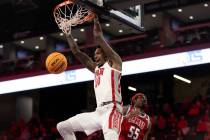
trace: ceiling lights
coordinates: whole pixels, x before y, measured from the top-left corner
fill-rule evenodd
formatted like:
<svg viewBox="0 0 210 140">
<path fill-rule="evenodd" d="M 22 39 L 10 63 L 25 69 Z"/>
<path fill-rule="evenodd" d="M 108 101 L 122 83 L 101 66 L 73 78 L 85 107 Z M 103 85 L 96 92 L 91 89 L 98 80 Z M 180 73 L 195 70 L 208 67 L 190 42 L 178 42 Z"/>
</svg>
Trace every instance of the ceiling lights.
<svg viewBox="0 0 210 140">
<path fill-rule="evenodd" d="M 105 26 L 108 27 L 111 25 L 108 23 L 106 23 Z"/>
<path fill-rule="evenodd" d="M 133 87 L 129 86 L 128 85 L 128 89 L 132 91 L 137 91 L 137 89 Z"/>
<path fill-rule="evenodd" d="M 82 32 L 86 31 L 82 28 L 79 30 Z"/>
<path fill-rule="evenodd" d="M 61 33 L 60 32 L 60 36 L 63 36 L 65 34 Z"/>
<path fill-rule="evenodd" d="M 179 12 L 181 12 L 184 11 L 180 8 L 176 10 Z"/>
<path fill-rule="evenodd" d="M 45 38 L 42 36 L 38 39 L 43 40 Z"/>
<path fill-rule="evenodd" d="M 195 18 L 193 16 L 189 16 L 189 19 L 193 20 Z"/>
<path fill-rule="evenodd" d="M 158 16 L 156 14 L 152 14 L 152 17 L 155 18 Z"/>
<path fill-rule="evenodd" d="M 39 49 L 39 48 L 38 44 L 36 47 L 35 45 L 35 49 Z"/>
<path fill-rule="evenodd" d="M 118 32 L 120 33 L 123 33 L 123 30 L 121 29 L 120 28 Z"/>
<path fill-rule="evenodd" d="M 208 4 L 206 3 L 205 2 L 204 7 L 208 7 Z"/>
<path fill-rule="evenodd" d="M 191 81 L 185 78 L 175 74 L 172 76 L 177 79 L 187 83 L 190 84 L 191 82 Z"/>
</svg>

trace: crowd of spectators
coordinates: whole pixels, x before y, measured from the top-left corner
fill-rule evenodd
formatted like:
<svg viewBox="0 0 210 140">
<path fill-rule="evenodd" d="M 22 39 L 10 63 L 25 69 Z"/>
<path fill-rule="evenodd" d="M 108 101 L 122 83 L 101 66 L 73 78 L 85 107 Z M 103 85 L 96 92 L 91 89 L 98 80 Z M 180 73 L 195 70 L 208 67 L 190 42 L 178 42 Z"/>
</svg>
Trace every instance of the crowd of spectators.
<svg viewBox="0 0 210 140">
<path fill-rule="evenodd" d="M 180 103 L 170 104 L 168 102 L 158 103 L 157 107 L 150 105 L 147 110 L 147 111 L 151 118 L 152 126 L 152 130 L 149 136 L 149 140 L 210 140 L 210 99 L 209 95 L 200 95 L 195 97 L 192 101 L 186 100 Z M 48 118 L 49 119 L 40 119 L 33 117 L 27 124 L 22 120 L 17 121 L 12 123 L 9 128 L 2 132 L 0 136 L 0 140 L 62 140 L 62 139 L 58 132 L 56 128 L 56 120 Z M 103 136 L 101 131 L 97 131 L 97 132 L 88 137 L 82 132 L 77 132 L 77 138 L 81 140 L 103 140 Z"/>
<path fill-rule="evenodd" d="M 53 119 L 48 118 L 48 119 L 41 120 L 35 117 L 33 117 L 28 123 L 24 122 L 24 120 L 20 119 L 18 121 L 12 122 L 10 126 L 5 130 L 1 133 L 0 140 L 59 140 L 60 135 L 59 137 L 56 127 L 56 121 Z"/>
<path fill-rule="evenodd" d="M 202 96 L 198 96 L 192 101 L 190 101 L 186 100 L 181 103 L 179 103 L 171 105 L 168 103 L 164 103 L 162 106 L 162 111 L 159 107 L 158 111 L 159 110 L 157 114 L 152 113 L 154 112 L 149 112 L 150 116 L 151 116 L 152 126 L 152 131 L 150 135 L 150 139 L 153 140 L 209 140 L 210 138 L 210 101 L 208 96 L 204 95 Z"/>
</svg>

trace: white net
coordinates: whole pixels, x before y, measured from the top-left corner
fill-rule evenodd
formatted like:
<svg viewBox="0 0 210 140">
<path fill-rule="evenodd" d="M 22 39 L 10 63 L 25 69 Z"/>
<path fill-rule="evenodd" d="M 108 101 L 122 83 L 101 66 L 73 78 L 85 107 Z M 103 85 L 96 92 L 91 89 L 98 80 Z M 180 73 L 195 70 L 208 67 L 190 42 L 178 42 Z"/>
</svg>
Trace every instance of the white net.
<svg viewBox="0 0 210 140">
<path fill-rule="evenodd" d="M 70 34 L 71 32 L 71 27 L 76 25 L 81 24 L 88 20 L 94 14 L 89 10 L 77 4 L 73 3 L 69 1 L 65 1 L 57 6 L 56 7 L 54 10 L 54 17 L 57 24 L 60 29 L 66 34 Z"/>
</svg>

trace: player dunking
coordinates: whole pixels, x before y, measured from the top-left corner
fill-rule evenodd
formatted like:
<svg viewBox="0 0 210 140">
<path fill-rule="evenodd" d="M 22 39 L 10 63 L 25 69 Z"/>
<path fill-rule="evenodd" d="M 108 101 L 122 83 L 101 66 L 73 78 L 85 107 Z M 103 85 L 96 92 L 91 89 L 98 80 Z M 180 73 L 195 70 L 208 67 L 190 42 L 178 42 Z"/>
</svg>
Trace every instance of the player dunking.
<svg viewBox="0 0 210 140">
<path fill-rule="evenodd" d="M 94 20 L 94 31 L 93 29 L 94 37 L 96 42 L 100 47 L 95 50 L 95 54 L 94 56 L 95 62 L 93 62 L 91 58 L 87 55 L 79 50 L 79 49 L 71 34 L 67 35 L 67 40 L 72 51 L 72 52 L 79 61 L 86 66 L 89 70 L 95 74 L 94 85 L 95 94 L 96 98 L 97 106 L 96 110 L 94 112 L 86 113 L 82 113 L 75 116 L 65 121 L 63 121 L 57 124 L 57 128 L 59 132 L 65 140 L 76 140 L 74 132 L 79 131 L 84 131 L 88 135 L 98 130 L 103 130 L 105 140 L 118 140 L 118 137 L 122 116 L 121 112 L 122 110 L 121 102 L 122 104 L 121 89 L 120 84 L 122 65 L 122 61 L 120 57 L 109 45 L 104 39 L 101 27 L 97 17 Z"/>
<path fill-rule="evenodd" d="M 124 111 L 125 116 L 122 123 L 121 128 L 120 137 L 119 135 L 119 140 L 147 140 L 147 137 L 150 132 L 151 126 L 150 118 L 143 110 L 144 107 L 147 103 L 147 99 L 145 95 L 141 93 L 138 93 L 132 97 L 131 106 L 129 106 L 125 107 L 123 113 Z"/>
</svg>

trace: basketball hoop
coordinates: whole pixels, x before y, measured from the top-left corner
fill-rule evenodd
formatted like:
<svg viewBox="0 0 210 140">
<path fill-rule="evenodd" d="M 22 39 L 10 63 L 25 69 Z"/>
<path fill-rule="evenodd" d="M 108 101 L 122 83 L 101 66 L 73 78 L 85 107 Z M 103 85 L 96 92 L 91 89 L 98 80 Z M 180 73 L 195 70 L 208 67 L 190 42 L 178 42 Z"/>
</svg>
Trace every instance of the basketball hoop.
<svg viewBox="0 0 210 140">
<path fill-rule="evenodd" d="M 79 24 L 83 24 L 85 22 L 93 20 L 94 16 L 95 18 L 95 13 L 90 10 L 86 9 L 86 8 L 79 5 L 75 3 L 74 4 L 74 0 L 68 0 L 59 4 L 55 7 L 53 12 L 55 20 L 55 21 L 60 29 L 66 34 L 70 34 L 71 32 L 71 27 L 73 26 L 77 26 Z"/>
</svg>

